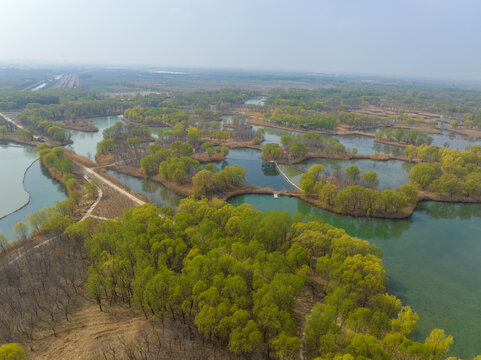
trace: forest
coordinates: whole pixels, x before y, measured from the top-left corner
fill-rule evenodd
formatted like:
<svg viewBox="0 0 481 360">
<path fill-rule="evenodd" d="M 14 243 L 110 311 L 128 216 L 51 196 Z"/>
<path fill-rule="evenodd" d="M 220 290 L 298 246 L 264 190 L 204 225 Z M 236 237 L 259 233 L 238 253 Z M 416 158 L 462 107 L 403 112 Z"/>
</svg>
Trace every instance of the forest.
<svg viewBox="0 0 481 360">
<path fill-rule="evenodd" d="M 453 339 L 437 328 L 422 342 L 415 342 L 410 335 L 416 328 L 417 315 L 393 296 L 386 293 L 387 279 L 377 246 L 349 236 L 344 231 L 318 221 L 304 222 L 283 212 L 260 212 L 247 205 L 235 207 L 219 200 L 200 200 L 187 199 L 182 201 L 176 215 L 167 207 L 159 209 L 152 205 L 146 205 L 126 212 L 122 219 L 100 223 L 96 234 L 84 241 L 91 264 L 88 271 L 87 292 L 97 302 L 99 309 L 116 304 L 129 304 L 148 317 L 176 320 L 195 328 L 205 340 L 228 348 L 232 353 L 250 357 L 255 354 L 282 359 L 378 359 L 439 359 L 445 355 Z M 312 308 L 308 309 L 305 323 L 296 316 L 297 298 L 311 293 Z"/>
</svg>

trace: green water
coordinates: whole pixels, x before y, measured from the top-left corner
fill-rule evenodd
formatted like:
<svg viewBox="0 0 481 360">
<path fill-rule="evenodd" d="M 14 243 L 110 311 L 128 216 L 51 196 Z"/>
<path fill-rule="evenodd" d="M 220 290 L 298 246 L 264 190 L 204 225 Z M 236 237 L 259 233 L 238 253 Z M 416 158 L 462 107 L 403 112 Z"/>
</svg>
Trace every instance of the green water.
<svg viewBox="0 0 481 360">
<path fill-rule="evenodd" d="M 14 238 L 12 231 L 16 223 L 21 221 L 27 224 L 27 216 L 36 212 L 37 212 L 46 207 L 54 206 L 57 201 L 61 201 L 67 198 L 66 190 L 62 184 L 51 178 L 47 170 L 36 160 L 26 173 L 25 180 L 25 187 L 31 194 L 30 203 L 18 211 L 12 213 L 1 219 L 0 220 L 0 234 L 5 235 L 8 239 L 13 240 Z M 0 150 L 0 156 L 2 153 L 0 148 Z M 20 178 L 20 184 L 22 181 Z"/>
<path fill-rule="evenodd" d="M 262 211 L 283 210 L 292 214 L 296 212 L 315 218 L 319 218 L 328 223 L 345 229 L 350 235 L 369 240 L 382 248 L 384 256 L 383 260 L 389 277 L 389 290 L 414 309 L 420 315 L 419 328 L 415 335 L 419 339 L 424 339 L 433 328 L 442 328 L 455 337 L 455 342 L 452 347 L 452 353 L 464 357 L 470 357 L 481 352 L 480 334 L 481 330 L 481 261 L 481 205 L 430 203 L 422 203 L 409 220 L 388 220 L 357 218 L 336 215 L 315 208 L 295 198 L 282 197 L 278 199 L 265 195 L 247 195 L 231 199 L 230 202 L 235 205 L 247 203 Z"/>
<path fill-rule="evenodd" d="M 403 148 L 395 146 L 382 144 L 374 142 L 374 138 L 372 137 L 356 135 L 327 135 L 323 134 L 321 138 L 327 139 L 332 136 L 338 138 L 340 142 L 345 146 L 346 150 L 350 151 L 356 147 L 358 154 L 370 155 L 373 154 L 382 154 L 400 156 L 403 152 Z M 264 143 L 276 143 L 280 144 L 280 140 L 283 135 L 288 135 L 294 138 L 302 136 L 302 133 L 280 129 L 254 125 L 252 129 L 256 131 L 260 128 L 264 128 Z"/>
<path fill-rule="evenodd" d="M 98 142 L 103 141 L 103 136 L 102 132 L 107 128 L 115 124 L 115 122 L 122 120 L 123 114 L 118 116 L 114 116 L 100 117 L 91 119 L 93 125 L 97 127 L 100 130 L 97 132 L 86 132 L 74 130 L 69 130 L 73 143 L 66 147 L 72 150 L 79 155 L 83 156 L 95 162 L 96 147 Z"/>
<path fill-rule="evenodd" d="M 2 189 L 0 193 L 0 218 L 8 214 L 26 204 L 29 200 L 29 195 L 25 190 L 23 186 L 23 180 L 25 171 L 37 157 L 37 152 L 34 147 L 24 146 L 9 142 L 0 141 L 0 174 L 4 174 L 0 178 L 0 189 Z"/>
<path fill-rule="evenodd" d="M 99 117 L 91 119 L 93 125 L 94 125 L 100 130 L 97 132 L 87 132 L 75 130 L 69 130 L 73 143 L 66 146 L 79 155 L 83 156 L 93 161 L 95 161 L 96 148 L 98 143 L 103 140 L 103 130 L 107 129 L 119 121 L 122 121 L 123 115 L 113 116 Z M 159 130 L 166 131 L 172 129 L 168 127 L 156 126 L 150 126 L 149 129 L 154 137 L 158 137 Z"/>
<path fill-rule="evenodd" d="M 178 205 L 180 200 L 183 198 L 161 184 L 157 182 L 147 179 L 141 179 L 125 174 L 112 170 L 107 170 L 107 173 L 113 176 L 133 190 L 143 195 L 151 202 L 160 207 L 167 205 L 175 209 Z"/>
<path fill-rule="evenodd" d="M 481 239 L 478 234 L 481 230 L 481 205 L 455 205 L 436 203 L 423 203 L 409 220 L 390 220 L 360 219 L 335 215 L 315 208 L 295 198 L 274 199 L 269 196 L 249 195 L 231 199 L 232 204 L 250 203 L 259 210 L 285 210 L 291 213 L 297 212 L 322 219 L 326 222 L 345 229 L 350 234 L 378 244 L 384 251 L 384 261 L 390 280 L 389 289 L 420 314 L 418 337 L 423 339 L 432 328 L 443 328 L 456 337 L 452 352 L 459 356 L 468 357 L 481 352 L 481 322 L 481 278 L 479 270 L 481 263 Z M 17 221 L 26 221 L 26 216 L 65 198 L 65 191 L 60 184 L 49 178 L 37 161 L 26 174 L 25 187 L 32 192 L 31 202 L 23 209 L 0 220 L 0 232 L 12 238 L 11 230 Z M 35 149 L 20 146 L 14 149 L 4 145 L 0 150 L 0 170 L 9 175 L 3 179 L 2 189 L 12 185 L 17 195 L 0 193 L 6 200 L 0 201 L 0 213 L 15 202 L 21 205 L 25 192 L 22 185 L 23 172 L 36 156 Z M 231 150 L 226 160 L 219 167 L 238 164 L 246 170 L 246 183 L 276 189 L 292 189 L 271 163 L 260 160 L 260 151 L 248 149 Z M 376 170 L 380 179 L 380 187 L 396 187 L 397 183 L 404 183 L 407 170 L 403 162 L 372 162 L 359 160 L 352 163 L 348 162 L 328 164 L 330 171 L 356 164 L 363 171 Z M 166 205 L 176 207 L 180 197 L 160 184 L 109 171 L 109 173 L 159 206 Z M 72 131 L 72 149 L 81 155 L 93 158 L 98 141 L 102 140 L 102 130 L 114 124 L 122 117 L 105 117 L 92 120 L 100 131 L 96 133 Z M 357 147 L 359 154 L 391 152 L 395 148 L 374 143 L 372 138 L 359 136 L 338 137 L 348 147 Z M 279 142 L 282 130 L 265 128 L 267 142 Z M 17 154 L 19 160 L 15 161 L 16 171 L 10 164 L 11 154 Z M 299 165 L 309 167 L 309 162 Z"/>
<path fill-rule="evenodd" d="M 359 160 L 343 160 L 321 159 L 311 159 L 298 164 L 294 167 L 289 165 L 279 165 L 290 179 L 299 186 L 301 177 L 303 172 L 298 170 L 308 171 L 310 167 L 316 164 L 321 164 L 325 166 L 325 175 L 340 177 L 345 176 L 345 168 L 352 166 L 357 166 L 362 174 L 369 171 L 373 171 L 377 173 L 379 182 L 376 189 L 395 189 L 401 185 L 409 182 L 408 177 L 412 164 L 402 161 L 395 160 L 385 161 L 376 161 L 367 159 Z"/>
<path fill-rule="evenodd" d="M 261 160 L 261 151 L 254 149 L 234 149 L 230 151 L 224 164 L 220 164 L 221 166 L 230 165 L 228 166 L 239 165 L 246 171 L 245 181 L 243 182 L 248 185 L 256 185 L 260 187 L 264 187 L 271 188 L 275 190 L 288 189 L 293 189 L 293 188 L 276 169 L 274 164 Z"/>
</svg>

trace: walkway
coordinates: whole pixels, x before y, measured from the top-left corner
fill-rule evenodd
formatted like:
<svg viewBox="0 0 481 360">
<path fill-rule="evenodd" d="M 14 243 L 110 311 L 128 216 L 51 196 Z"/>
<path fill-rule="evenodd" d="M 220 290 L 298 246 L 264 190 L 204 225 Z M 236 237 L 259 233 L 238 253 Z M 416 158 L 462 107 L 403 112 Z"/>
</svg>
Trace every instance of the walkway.
<svg viewBox="0 0 481 360">
<path fill-rule="evenodd" d="M 298 186 L 281 170 L 276 161 L 274 161 L 274 163 L 277 169 L 281 175 L 285 178 L 287 182 L 297 189 L 301 191 L 302 191 L 300 187 Z"/>
<path fill-rule="evenodd" d="M 77 165 L 81 167 L 82 171 L 83 170 L 91 176 L 96 178 L 108 186 L 125 196 L 139 205 L 143 205 L 147 203 L 146 202 L 138 198 L 127 191 L 123 189 L 104 177 L 93 170 L 81 164 L 76 162 Z"/>
<path fill-rule="evenodd" d="M 6 121 L 12 124 L 16 127 L 20 129 L 24 129 L 24 127 L 16 122 L 14 120 L 2 113 L 0 113 L 0 116 L 4 118 L 5 120 Z"/>
</svg>

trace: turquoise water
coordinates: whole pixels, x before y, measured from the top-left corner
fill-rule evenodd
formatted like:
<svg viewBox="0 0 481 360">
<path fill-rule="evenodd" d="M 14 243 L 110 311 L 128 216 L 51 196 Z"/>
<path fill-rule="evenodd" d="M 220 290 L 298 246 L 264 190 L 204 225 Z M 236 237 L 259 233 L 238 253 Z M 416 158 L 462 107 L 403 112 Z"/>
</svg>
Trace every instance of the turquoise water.
<svg viewBox="0 0 481 360">
<path fill-rule="evenodd" d="M 321 164 L 325 166 L 325 174 L 328 176 L 345 176 L 345 168 L 352 166 L 357 166 L 362 174 L 369 171 L 373 171 L 377 173 L 379 182 L 377 189 L 395 189 L 401 185 L 409 182 L 408 177 L 412 164 L 407 162 L 395 160 L 385 161 L 376 161 L 367 159 L 359 160 L 343 160 L 321 159 L 311 159 L 298 164 L 294 167 L 287 165 L 279 165 L 289 178 L 298 185 L 300 184 L 300 179 L 303 173 L 298 170 L 308 171 L 314 164 Z"/>
<path fill-rule="evenodd" d="M 125 174 L 112 170 L 106 170 L 107 173 L 113 176 L 133 190 L 143 195 L 151 202 L 160 207 L 167 205 L 175 209 L 178 205 L 180 200 L 183 198 L 161 184 L 157 182 L 147 179 L 141 179 Z"/>
<path fill-rule="evenodd" d="M 2 189 L 0 193 L 0 218 L 8 214 L 26 204 L 29 200 L 29 195 L 25 190 L 23 186 L 23 180 L 25 171 L 37 157 L 37 153 L 36 148 L 3 141 L 0 141 L 0 173 L 4 175 L 0 179 L 0 189 Z"/>
<path fill-rule="evenodd" d="M 66 190 L 62 184 L 51 178 L 47 170 L 36 160 L 26 173 L 25 180 L 25 188 L 31 192 L 31 196 L 29 204 L 20 210 L 0 219 L 0 234 L 5 235 L 8 239 L 13 240 L 14 238 L 12 231 L 16 223 L 20 221 L 27 223 L 27 216 L 36 212 L 37 212 L 46 207 L 54 206 L 57 201 L 61 201 L 67 198 Z"/>
<path fill-rule="evenodd" d="M 337 227 L 343 228 L 351 235 L 373 242 L 382 248 L 384 256 L 383 260 L 389 277 L 389 290 L 414 309 L 420 315 L 419 328 L 415 334 L 418 339 L 424 339 L 433 328 L 442 328 L 455 337 L 452 353 L 464 357 L 470 357 L 481 352 L 480 334 L 481 330 L 481 275 L 480 271 L 481 261 L 481 205 L 426 203 L 421 204 L 409 220 L 389 220 L 357 218 L 336 215 L 315 208 L 295 198 L 282 197 L 277 199 L 264 195 L 247 195 L 231 199 L 230 202 L 235 205 L 247 203 L 262 211 L 283 210 L 292 214 L 296 212 L 322 220 Z"/>
</svg>

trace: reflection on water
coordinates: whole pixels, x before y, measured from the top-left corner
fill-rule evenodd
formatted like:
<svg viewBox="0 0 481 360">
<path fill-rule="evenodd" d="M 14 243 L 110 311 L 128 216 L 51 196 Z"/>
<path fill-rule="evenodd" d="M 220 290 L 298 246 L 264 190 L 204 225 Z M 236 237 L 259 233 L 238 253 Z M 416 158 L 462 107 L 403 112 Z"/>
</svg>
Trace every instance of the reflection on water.
<svg viewBox="0 0 481 360">
<path fill-rule="evenodd" d="M 0 174 L 3 174 L 0 178 L 0 218 L 17 209 L 27 203 L 29 199 L 29 195 L 25 190 L 23 184 L 24 174 L 27 169 L 37 157 L 37 152 L 35 147 L 27 146 L 13 143 L 6 141 L 0 141 Z"/>
<path fill-rule="evenodd" d="M 267 176 L 278 176 L 279 174 L 279 172 L 276 167 L 274 163 L 270 162 L 262 161 L 262 163 L 261 167 L 264 175 Z"/>
<path fill-rule="evenodd" d="M 104 139 L 102 133 L 106 128 L 110 127 L 122 119 L 123 115 L 119 115 L 117 116 L 112 116 L 100 117 L 91 119 L 93 125 L 97 127 L 100 130 L 97 132 L 88 132 L 73 130 L 69 130 L 73 143 L 67 146 L 67 148 L 71 149 L 79 155 L 86 157 L 92 161 L 95 161 L 96 147 L 98 142 Z"/>
<path fill-rule="evenodd" d="M 376 161 L 367 159 L 355 160 L 312 159 L 310 159 L 295 165 L 296 168 L 306 172 L 315 164 L 322 164 L 325 168 L 325 175 L 330 176 L 341 177 L 345 176 L 345 171 L 347 167 L 356 166 L 359 168 L 361 175 L 369 171 L 373 171 L 377 173 L 379 182 L 377 189 L 395 189 L 408 182 L 408 176 L 413 164 L 408 162 L 396 160 L 384 161 Z M 300 179 L 303 173 L 294 169 L 290 166 L 286 165 L 280 165 L 283 171 L 286 170 L 288 175 L 295 184 L 300 185 Z"/>
<path fill-rule="evenodd" d="M 28 170 L 25 177 L 25 188 L 31 192 L 31 196 L 29 204 L 20 210 L 9 215 L 0 220 L 0 234 L 3 234 L 12 241 L 14 237 L 12 231 L 16 223 L 21 221 L 26 223 L 28 215 L 35 213 L 46 207 L 54 206 L 57 201 L 61 201 L 67 198 L 67 194 L 63 185 L 50 177 L 48 170 L 43 167 L 37 160 Z"/>
<path fill-rule="evenodd" d="M 227 163 L 229 166 L 238 165 L 242 167 L 246 172 L 245 181 L 244 183 L 248 185 L 256 185 L 260 187 L 267 187 L 276 190 L 286 189 L 291 190 L 294 188 L 284 179 L 284 177 L 271 167 L 274 165 L 261 159 L 261 151 L 254 149 L 232 149 L 227 156 Z"/>
<path fill-rule="evenodd" d="M 157 182 L 147 179 L 148 178 L 141 179 L 112 170 L 105 171 L 116 178 L 121 182 L 133 190 L 143 195 L 151 202 L 160 207 L 167 205 L 175 209 L 178 205 L 180 200 L 183 198 L 161 184 Z"/>
<path fill-rule="evenodd" d="M 411 306 L 420 316 L 417 338 L 423 340 L 433 328 L 442 328 L 454 336 L 455 342 L 451 353 L 461 357 L 469 358 L 481 352 L 481 345 L 478 335 L 481 331 L 481 274 L 479 270 L 481 263 L 481 242 L 479 236 L 481 229 L 481 205 L 469 204 L 450 204 L 434 202 L 421 203 L 411 218 L 404 220 L 391 220 L 360 218 L 336 215 L 315 208 L 295 198 L 282 197 L 277 199 L 264 195 L 245 195 L 228 200 L 235 205 L 246 203 L 252 204 L 256 209 L 264 211 L 275 210 L 285 210 L 292 214 L 298 212 L 308 219 L 321 219 L 325 222 L 344 229 L 351 235 L 368 240 L 383 248 L 383 259 L 389 278 L 389 289 L 405 303 Z"/>
<path fill-rule="evenodd" d="M 342 143 L 348 151 L 352 151 L 353 149 L 357 149 L 357 153 L 366 155 L 377 154 L 381 154 L 397 156 L 402 156 L 404 149 L 401 147 L 377 143 L 375 142 L 373 137 L 354 135 L 333 135 L 321 134 L 321 138 L 326 140 L 333 136 L 339 139 L 340 143 Z M 256 131 L 260 128 L 264 129 L 264 143 L 276 143 L 280 144 L 281 136 L 288 135 L 294 138 L 301 137 L 302 133 L 287 130 L 268 127 L 254 125 L 252 130 Z"/>
</svg>

